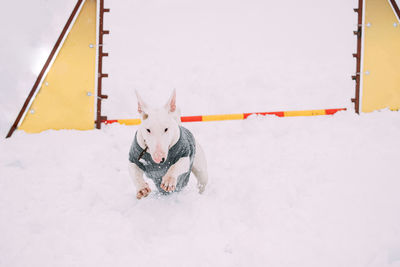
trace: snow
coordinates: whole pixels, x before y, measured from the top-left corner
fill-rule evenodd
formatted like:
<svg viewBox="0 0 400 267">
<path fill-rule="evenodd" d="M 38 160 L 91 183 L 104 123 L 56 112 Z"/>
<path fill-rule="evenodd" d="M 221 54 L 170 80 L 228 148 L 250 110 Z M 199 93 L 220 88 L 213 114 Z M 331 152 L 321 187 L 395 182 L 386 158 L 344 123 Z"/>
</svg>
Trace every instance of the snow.
<svg viewBox="0 0 400 267">
<path fill-rule="evenodd" d="M 202 144 L 207 154 L 211 181 L 204 195 L 196 193 L 194 178 L 184 192 L 169 197 L 159 196 L 152 185 L 153 192 L 147 199 L 138 201 L 127 171 L 127 153 L 136 127 L 111 126 L 101 131 L 88 132 L 70 131 L 49 131 L 39 135 L 28 135 L 19 131 L 12 139 L 1 142 L 0 219 L 1 238 L 0 243 L 0 266 L 23 266 L 27 264 L 47 266 L 125 266 L 129 264 L 140 266 L 248 266 L 400 266 L 400 230 L 398 158 L 400 119 L 397 113 L 384 112 L 361 116 L 345 113 L 330 117 L 279 118 L 275 117 L 253 117 L 246 121 L 202 124 L 198 123 L 186 124 Z"/>
<path fill-rule="evenodd" d="M 176 87 L 183 115 L 346 107 L 351 110 L 331 116 L 280 118 L 273 116 L 251 116 L 248 120 L 185 124 L 203 146 L 208 159 L 210 182 L 203 196 L 197 193 L 194 178 L 182 193 L 160 197 L 149 180 L 153 192 L 146 199 L 138 201 L 127 168 L 128 153 L 136 128 L 117 125 L 104 126 L 101 131 L 49 131 L 39 134 L 27 134 L 18 130 L 11 139 L 0 139 L 0 266 L 255 266 L 400 267 L 400 226 L 398 153 L 400 145 L 400 117 L 398 112 L 383 111 L 359 116 L 353 113 L 349 100 L 355 89 L 349 77 L 354 71 L 354 58 L 355 40 L 351 33 L 357 20 L 353 11 L 357 1 L 293 1 L 292 9 L 287 8 L 287 2 L 257 1 L 186 1 L 173 0 L 166 3 L 158 1 L 109 1 L 111 11 L 107 23 L 112 33 L 105 44 L 110 56 L 104 64 L 111 77 L 107 80 L 106 93 L 111 97 L 105 103 L 105 114 L 112 118 L 136 117 L 133 89 L 137 89 L 151 102 L 161 104 L 167 99 L 171 89 Z M 1 55 L 7 63 L 0 66 L 3 96 L 0 100 L 0 132 L 4 137 L 35 79 L 35 64 L 42 50 L 51 46 L 75 2 L 38 0 L 35 4 L 25 0 L 14 5 L 0 18 L 3 25 L 10 25 L 2 37 Z M 21 4 L 32 12 L 19 12 Z M 258 34 L 268 28 L 269 35 Z M 283 34 L 280 29 L 290 30 L 290 34 Z"/>
</svg>

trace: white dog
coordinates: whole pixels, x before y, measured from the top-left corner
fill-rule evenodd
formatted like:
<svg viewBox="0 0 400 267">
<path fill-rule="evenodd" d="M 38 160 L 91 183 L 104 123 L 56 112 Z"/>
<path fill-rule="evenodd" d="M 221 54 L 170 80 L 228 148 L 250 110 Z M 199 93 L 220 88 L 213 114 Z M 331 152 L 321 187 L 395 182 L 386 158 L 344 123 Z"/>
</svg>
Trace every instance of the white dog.
<svg viewBox="0 0 400 267">
<path fill-rule="evenodd" d="M 152 179 L 159 191 L 164 194 L 168 194 L 180 190 L 187 185 L 191 171 L 196 176 L 198 188 L 200 193 L 204 192 L 208 179 L 207 166 L 204 152 L 189 130 L 181 126 L 180 115 L 176 105 L 176 92 L 174 90 L 170 99 L 163 108 L 155 109 L 148 106 L 136 92 L 138 103 L 138 111 L 141 117 L 142 122 L 135 135 L 129 154 L 129 172 L 137 191 L 137 198 L 147 197 L 151 191 L 149 186 L 143 178 L 143 174 Z"/>
</svg>

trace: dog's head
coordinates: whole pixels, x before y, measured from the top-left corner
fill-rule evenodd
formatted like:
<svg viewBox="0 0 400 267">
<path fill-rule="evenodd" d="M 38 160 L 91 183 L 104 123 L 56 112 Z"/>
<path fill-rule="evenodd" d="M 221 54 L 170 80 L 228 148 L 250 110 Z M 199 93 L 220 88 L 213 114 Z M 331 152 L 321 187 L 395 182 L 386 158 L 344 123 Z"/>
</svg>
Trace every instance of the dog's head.
<svg viewBox="0 0 400 267">
<path fill-rule="evenodd" d="M 154 162 L 161 163 L 167 159 L 169 149 L 179 137 L 180 114 L 176 106 L 176 92 L 174 90 L 170 98 L 162 108 L 152 108 L 147 105 L 136 91 L 138 106 L 138 111 L 141 117 L 142 122 L 138 130 L 143 138 L 150 154 Z"/>
</svg>

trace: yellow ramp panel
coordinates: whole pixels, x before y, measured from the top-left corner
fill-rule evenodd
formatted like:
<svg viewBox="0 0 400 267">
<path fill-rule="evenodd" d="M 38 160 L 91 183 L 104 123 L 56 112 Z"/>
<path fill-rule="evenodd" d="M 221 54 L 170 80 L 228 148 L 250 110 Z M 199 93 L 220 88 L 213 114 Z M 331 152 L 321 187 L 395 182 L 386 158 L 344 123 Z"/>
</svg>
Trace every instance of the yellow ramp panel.
<svg viewBox="0 0 400 267">
<path fill-rule="evenodd" d="M 399 21 L 392 8 L 388 0 L 365 0 L 364 43 L 364 57 L 362 79 L 363 79 L 362 100 L 362 112 L 370 112 L 384 108 L 388 108 L 395 110 L 400 108 L 400 28 Z"/>
<path fill-rule="evenodd" d="M 18 128 L 30 133 L 35 133 L 50 129 L 69 129 L 88 130 L 94 128 L 95 108 L 95 75 L 96 53 L 96 0 L 86 0 L 54 62 L 47 74 L 23 121 Z"/>
</svg>

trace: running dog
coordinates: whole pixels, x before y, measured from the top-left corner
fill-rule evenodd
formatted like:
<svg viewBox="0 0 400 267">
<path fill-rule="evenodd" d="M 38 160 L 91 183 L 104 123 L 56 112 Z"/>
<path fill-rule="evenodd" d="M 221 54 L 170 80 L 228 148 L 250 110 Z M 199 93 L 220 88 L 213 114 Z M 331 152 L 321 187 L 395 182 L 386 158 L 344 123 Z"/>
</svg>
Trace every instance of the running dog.
<svg viewBox="0 0 400 267">
<path fill-rule="evenodd" d="M 129 172 L 137 191 L 136 195 L 137 199 L 147 197 L 151 191 L 150 186 L 144 181 L 143 174 L 144 174 L 153 181 L 160 193 L 165 194 L 180 191 L 188 184 L 190 174 L 193 172 L 197 180 L 197 185 L 200 193 L 203 193 L 208 181 L 207 165 L 205 155 L 203 150 L 189 130 L 181 126 L 180 113 L 176 105 L 176 92 L 174 90 L 170 98 L 163 108 L 150 108 L 142 99 L 136 90 L 139 113 L 142 121 L 136 133 L 129 152 Z"/>
</svg>

